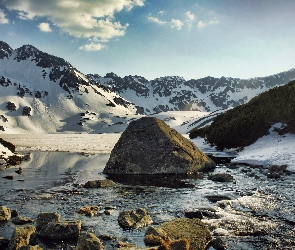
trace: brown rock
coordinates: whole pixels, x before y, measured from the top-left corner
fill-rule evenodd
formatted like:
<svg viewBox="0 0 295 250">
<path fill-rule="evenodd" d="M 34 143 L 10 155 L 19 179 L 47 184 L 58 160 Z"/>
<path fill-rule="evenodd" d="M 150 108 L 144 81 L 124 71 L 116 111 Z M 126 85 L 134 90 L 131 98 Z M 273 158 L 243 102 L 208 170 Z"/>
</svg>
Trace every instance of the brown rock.
<svg viewBox="0 0 295 250">
<path fill-rule="evenodd" d="M 85 188 L 97 188 L 114 187 L 116 184 L 111 180 L 95 180 L 93 181 L 89 181 L 86 183 L 84 185 Z"/>
<path fill-rule="evenodd" d="M 205 249 L 207 245 L 208 245 L 212 238 L 211 234 L 206 225 L 199 219 L 195 219 L 179 218 L 180 219 L 175 219 L 171 221 L 162 223 L 159 228 L 167 233 L 174 243 L 175 240 L 186 239 L 189 243 L 189 250 L 201 250 Z M 186 249 L 187 245 L 182 241 L 174 245 L 182 245 L 183 248 L 179 249 Z M 168 242 L 168 246 L 172 243 Z M 169 248 L 172 249 L 178 249 L 176 248 Z"/>
<path fill-rule="evenodd" d="M 0 209 L 0 221 L 9 221 L 11 217 L 11 210 L 5 206 L 1 206 Z"/>
<path fill-rule="evenodd" d="M 24 227 L 16 227 L 12 235 L 9 245 L 9 250 L 15 250 L 20 248 L 20 247 L 29 245 L 30 238 L 33 233 L 35 233 L 36 229 L 34 226 L 28 226 Z"/>
<path fill-rule="evenodd" d="M 101 250 L 105 249 L 103 245 L 99 239 L 92 233 L 87 233 L 82 235 L 81 235 L 78 240 L 77 247 L 76 246 L 75 250 Z"/>
<path fill-rule="evenodd" d="M 118 221 L 121 227 L 126 228 L 140 228 L 148 225 L 153 223 L 153 222 L 150 216 L 145 209 L 141 208 L 134 210 L 126 210 L 122 212 L 119 214 Z"/>
</svg>

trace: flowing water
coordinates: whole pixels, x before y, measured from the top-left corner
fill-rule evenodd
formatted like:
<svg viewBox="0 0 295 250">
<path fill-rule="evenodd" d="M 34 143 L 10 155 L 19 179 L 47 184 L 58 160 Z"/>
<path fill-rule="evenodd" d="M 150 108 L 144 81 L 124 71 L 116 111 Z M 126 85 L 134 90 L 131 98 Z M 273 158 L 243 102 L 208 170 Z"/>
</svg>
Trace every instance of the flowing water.
<svg viewBox="0 0 295 250">
<path fill-rule="evenodd" d="M 128 241 L 144 248 L 144 235 L 146 228 L 139 230 L 123 230 L 118 224 L 117 220 L 119 212 L 127 209 L 144 208 L 150 213 L 155 225 L 176 218 L 184 216 L 185 211 L 203 210 L 211 211 L 212 216 L 204 217 L 203 221 L 208 224 L 213 234 L 222 235 L 230 249 L 295 249 L 295 194 L 294 190 L 295 182 L 295 175 L 291 173 L 278 179 L 268 179 L 263 173 L 263 169 L 246 166 L 234 166 L 228 167 L 224 164 L 220 164 L 213 173 L 230 173 L 234 178 L 236 182 L 218 183 L 207 179 L 207 174 L 196 176 L 190 178 L 183 176 L 159 176 L 155 177 L 137 176 L 113 177 L 104 175 L 102 171 L 110 154 L 86 154 L 66 152 L 45 152 L 35 151 L 30 153 L 30 159 L 21 163 L 23 170 L 22 174 L 16 174 L 17 167 L 12 167 L 0 172 L 0 204 L 16 210 L 22 216 L 35 219 L 39 212 L 58 212 L 63 220 L 82 220 L 82 230 L 94 232 L 101 239 L 107 249 L 115 249 L 117 241 Z M 112 188 L 86 189 L 81 186 L 89 180 L 106 179 L 113 179 L 117 185 Z M 73 249 L 76 242 L 37 242 L 45 249 Z M 100 206 L 99 214 L 93 217 L 87 217 L 77 213 L 79 208 L 87 205 Z M 15 226 L 12 222 L 0 222 L 0 236 L 10 238 Z M 209 201 L 208 196 L 224 197 L 222 201 L 215 202 Z M 14 179 L 10 181 L 1 177 L 13 175 Z M 111 214 L 107 215 L 104 210 L 112 210 Z"/>
</svg>

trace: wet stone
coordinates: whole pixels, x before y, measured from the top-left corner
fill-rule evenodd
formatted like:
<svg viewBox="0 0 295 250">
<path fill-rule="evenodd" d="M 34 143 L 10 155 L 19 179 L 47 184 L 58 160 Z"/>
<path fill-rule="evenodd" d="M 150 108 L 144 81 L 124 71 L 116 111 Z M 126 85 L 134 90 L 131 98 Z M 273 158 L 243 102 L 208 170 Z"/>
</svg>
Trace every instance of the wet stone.
<svg viewBox="0 0 295 250">
<path fill-rule="evenodd" d="M 11 217 L 11 210 L 5 206 L 1 206 L 0 209 L 0 221 L 9 221 Z"/>
<path fill-rule="evenodd" d="M 216 174 L 210 175 L 209 174 L 208 179 L 216 182 L 233 182 L 234 180 L 233 176 L 229 174 L 225 173 L 220 173 L 222 174 Z"/>
<path fill-rule="evenodd" d="M 24 227 L 16 227 L 11 237 L 11 239 L 9 245 L 9 249 L 19 249 L 20 247 L 29 245 L 29 243 L 31 235 L 35 233 L 36 229 L 34 226 L 28 226 Z"/>
<path fill-rule="evenodd" d="M 140 228 L 148 225 L 153 223 L 153 222 L 150 216 L 145 209 L 141 208 L 134 210 L 126 210 L 120 213 L 118 218 L 118 222 L 121 227 L 126 228 Z"/>
<path fill-rule="evenodd" d="M 18 216 L 14 218 L 13 217 L 12 222 L 16 225 L 23 225 L 25 224 L 34 222 L 34 221 L 28 218 L 20 216 Z"/>
<path fill-rule="evenodd" d="M 206 198 L 210 201 L 214 203 L 219 202 L 217 201 L 227 200 L 231 200 L 231 197 L 224 195 L 207 195 Z"/>
<path fill-rule="evenodd" d="M 100 188 L 113 187 L 117 185 L 111 180 L 95 180 L 93 181 L 89 181 L 86 183 L 84 185 L 85 188 Z"/>
<path fill-rule="evenodd" d="M 76 246 L 75 250 L 87 250 L 85 249 L 94 250 L 101 250 L 105 249 L 103 245 L 99 239 L 97 238 L 95 234 L 91 233 L 88 233 L 81 235 L 78 240 L 77 246 Z"/>
<path fill-rule="evenodd" d="M 228 247 L 224 239 L 223 239 L 219 237 L 217 238 L 212 240 L 211 245 L 214 249 L 219 250 L 226 250 Z"/>
</svg>

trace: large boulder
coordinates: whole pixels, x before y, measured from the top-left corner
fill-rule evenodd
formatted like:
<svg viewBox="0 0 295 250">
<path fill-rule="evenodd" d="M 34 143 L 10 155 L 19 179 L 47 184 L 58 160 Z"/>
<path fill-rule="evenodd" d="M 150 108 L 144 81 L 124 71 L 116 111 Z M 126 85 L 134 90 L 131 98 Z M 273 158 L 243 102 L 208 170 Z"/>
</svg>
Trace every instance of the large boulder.
<svg viewBox="0 0 295 250">
<path fill-rule="evenodd" d="M 207 171 L 212 169 L 215 167 L 215 163 L 201 151 L 189 140 L 184 137 L 175 130 L 171 128 L 162 120 L 152 117 L 144 117 L 130 123 L 112 150 L 110 157 L 103 172 L 107 174 L 190 174 L 201 171 Z"/>
</svg>

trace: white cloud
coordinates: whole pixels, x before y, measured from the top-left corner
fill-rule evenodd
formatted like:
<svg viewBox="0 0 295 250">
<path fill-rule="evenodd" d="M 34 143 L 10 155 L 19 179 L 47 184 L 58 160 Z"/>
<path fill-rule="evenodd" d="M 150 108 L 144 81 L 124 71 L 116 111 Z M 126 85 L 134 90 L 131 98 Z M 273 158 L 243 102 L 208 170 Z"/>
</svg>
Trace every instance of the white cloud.
<svg viewBox="0 0 295 250">
<path fill-rule="evenodd" d="M 6 17 L 5 13 L 1 10 L 0 11 L 0 24 L 8 24 L 9 22 L 9 21 Z"/>
<path fill-rule="evenodd" d="M 199 21 L 197 25 L 198 28 L 204 28 L 206 25 L 203 21 Z"/>
<path fill-rule="evenodd" d="M 171 27 L 173 28 L 177 28 L 175 29 L 180 30 L 184 24 L 181 20 L 176 19 L 172 19 L 171 22 Z"/>
<path fill-rule="evenodd" d="M 128 25 L 127 23 L 123 25 L 114 19 L 115 13 L 125 10 L 129 11 L 136 6 L 144 6 L 144 0 L 95 0 L 97 1 L 89 0 L 52 0 L 48 1 L 32 0 L 10 0 L 3 2 L 6 8 L 17 11 L 19 18 L 24 19 L 45 18 L 59 28 L 64 32 L 76 37 L 82 37 L 87 38 L 92 41 L 98 40 L 102 40 L 106 41 L 114 37 L 123 36 Z"/>
<path fill-rule="evenodd" d="M 79 50 L 92 51 L 97 51 L 102 49 L 106 46 L 98 43 L 92 43 L 90 44 L 86 44 L 80 47 L 79 46 Z"/>
<path fill-rule="evenodd" d="M 42 22 L 44 23 L 40 23 L 38 26 L 39 29 L 43 32 L 52 32 L 52 30 L 49 23 Z"/>
<path fill-rule="evenodd" d="M 185 12 L 185 14 L 188 22 L 189 21 L 193 21 L 195 19 L 195 15 L 193 14 L 189 11 Z"/>
<path fill-rule="evenodd" d="M 181 14 L 180 13 L 180 18 L 165 18 L 168 14 L 170 14 L 165 11 L 159 11 L 156 15 L 161 16 L 161 20 L 160 18 L 156 16 L 152 16 L 151 12 L 147 18 L 150 21 L 160 25 L 167 25 L 175 29 L 180 30 L 186 27 L 188 31 L 192 29 L 190 28 L 205 28 L 212 25 L 218 25 L 219 23 L 218 16 L 215 12 L 211 11 L 207 11 L 203 8 L 197 4 L 195 5 L 194 14 L 193 11 L 186 11 L 185 13 Z"/>
<path fill-rule="evenodd" d="M 168 24 L 168 22 L 166 21 L 160 20 L 159 18 L 150 16 L 148 18 L 149 21 L 162 25 Z"/>
</svg>

